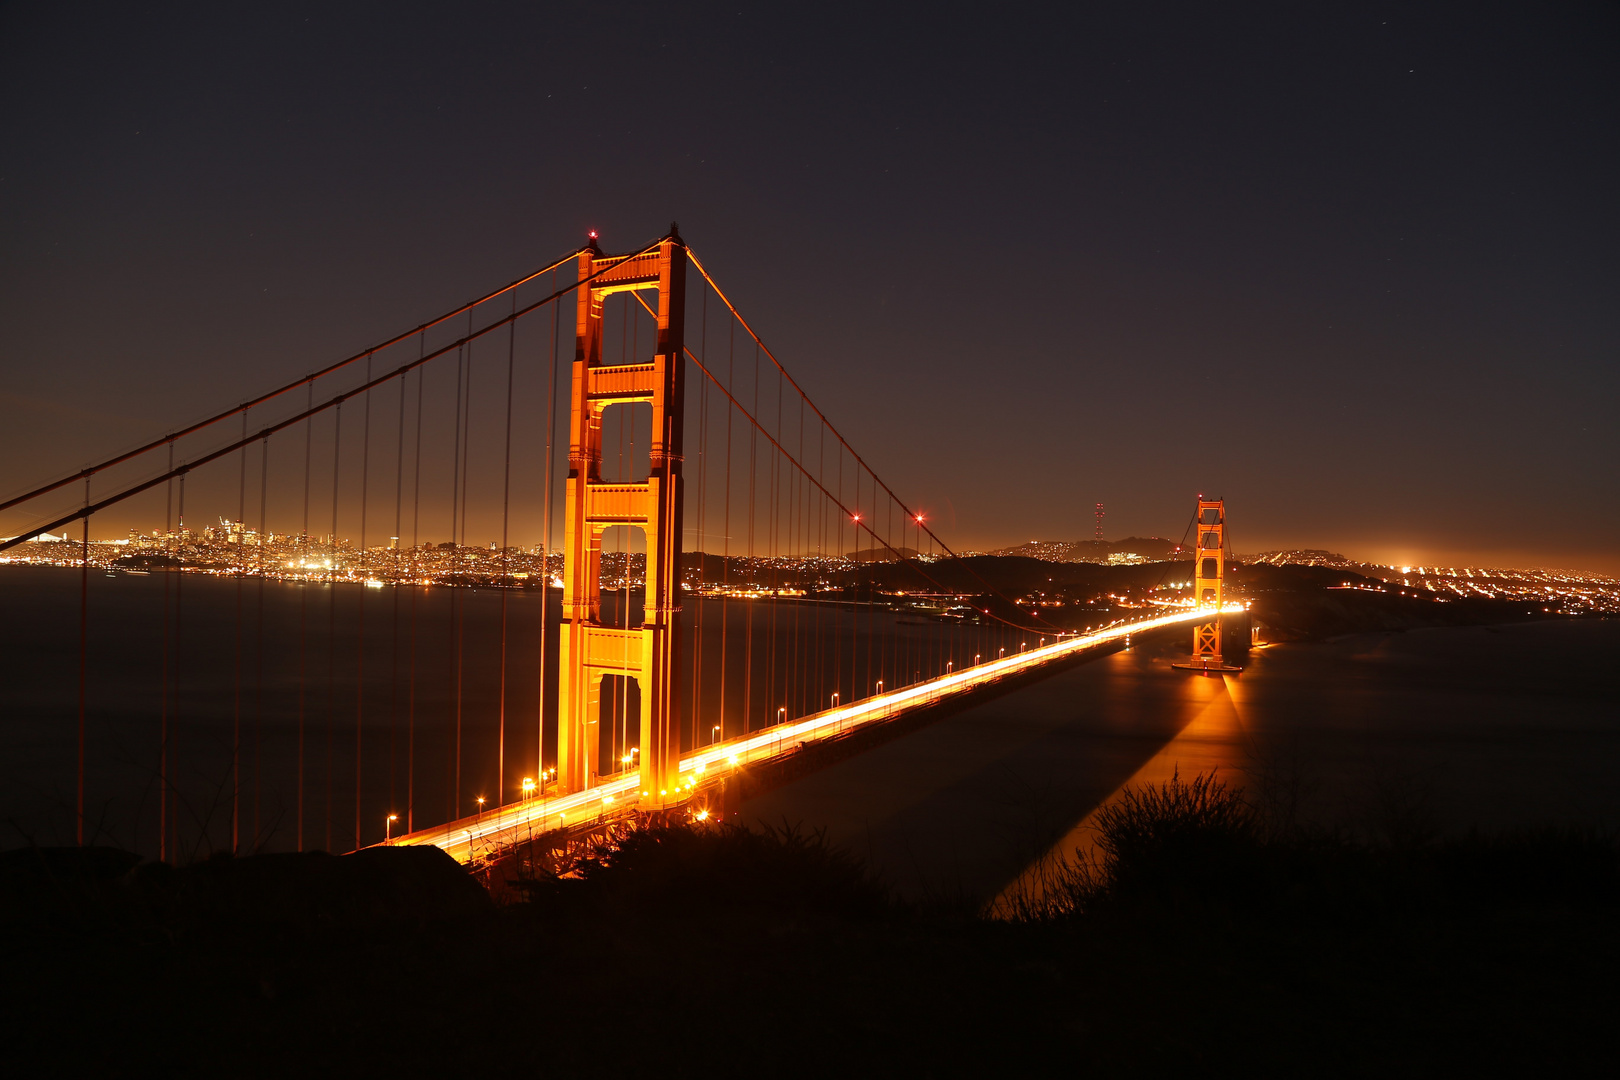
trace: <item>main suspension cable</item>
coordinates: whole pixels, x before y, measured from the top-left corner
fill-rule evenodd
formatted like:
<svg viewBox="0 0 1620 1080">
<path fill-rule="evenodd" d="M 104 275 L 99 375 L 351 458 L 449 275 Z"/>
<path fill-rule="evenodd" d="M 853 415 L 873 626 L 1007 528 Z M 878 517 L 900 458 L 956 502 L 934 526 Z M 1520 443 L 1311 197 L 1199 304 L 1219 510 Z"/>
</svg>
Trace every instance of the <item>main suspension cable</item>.
<svg viewBox="0 0 1620 1080">
<path fill-rule="evenodd" d="M 132 450 L 119 454 L 67 476 L 0 503 L 0 512 L 174 442 L 236 415 L 268 402 L 307 384 L 311 384 L 352 364 L 460 315 L 537 278 L 577 257 L 579 248 L 549 265 L 526 275 L 478 299 L 471 301 L 412 330 L 382 342 L 274 390 Z"/>
<path fill-rule="evenodd" d="M 687 253 L 693 264 L 721 300 L 786 379 L 801 395 L 809 406 L 828 427 L 860 467 L 865 469 L 907 516 L 913 519 L 941 549 L 946 555 L 957 558 L 957 553 L 926 525 L 922 517 L 911 510 L 875 472 L 848 442 L 780 362 L 720 288 L 694 253 L 688 248 Z M 965 568 L 985 585 L 987 591 L 1000 595 L 1000 590 L 996 589 L 970 565 L 964 563 Z M 1064 633 L 1061 629 L 1048 623 L 1053 633 Z M 1036 618 L 1046 623 L 1045 618 L 1036 613 Z"/>
<path fill-rule="evenodd" d="M 437 358 L 459 348 L 552 302 L 614 268 L 615 263 L 491 323 L 428 354 L 317 405 L 312 405 L 302 412 L 267 426 L 245 440 L 238 440 L 167 471 L 146 481 L 128 487 L 92 505 L 0 541 L 0 552 L 30 540 L 39 535 L 98 512 L 196 468 L 226 456 L 240 449 L 243 444 L 288 428 Z M 631 259 L 656 249 L 665 239 L 661 238 L 620 261 Z M 55 484 L 1 506 L 5 508 L 61 485 Z M 62 483 L 72 482 L 82 477 L 81 472 Z M 302 379 L 298 385 L 308 382 L 313 396 L 313 383 Z M 165 440 L 160 440 L 147 449 L 163 445 Z M 367 354 L 363 353 L 350 360 L 362 358 Z M 238 410 L 233 410 L 225 416 L 235 415 Z"/>
<path fill-rule="evenodd" d="M 883 490 L 911 521 L 949 556 L 959 558 L 954 551 L 927 526 L 921 516 L 911 511 L 877 475 L 854 450 L 796 382 L 786 373 L 785 369 L 740 315 L 693 256 L 693 261 L 707 281 L 731 312 L 736 323 L 740 324 L 755 341 L 757 352 L 763 352 L 775 364 L 781 374 L 799 393 L 802 399 L 853 458 L 860 468 L 873 478 L 874 486 L 874 512 L 877 487 L 881 486 Z M 786 458 L 829 499 L 834 499 L 833 494 L 772 436 L 754 414 L 741 404 L 726 386 L 721 385 L 714 375 L 688 347 L 684 349 L 686 357 L 693 362 L 705 376 L 724 392 L 735 408 L 744 415 L 758 432 L 770 440 L 772 447 Z M 852 513 L 840 500 L 833 500 L 846 515 L 853 517 L 857 534 L 864 523 L 867 532 L 876 543 L 880 544 L 900 562 L 906 561 L 902 552 L 876 533 L 871 522 L 862 522 L 858 512 Z M 1028 632 L 1039 633 L 1044 629 L 1053 634 L 1065 633 L 1061 629 L 1048 623 L 1046 627 L 1036 626 L 1024 626 L 1006 619 L 987 608 L 983 613 L 1014 628 Z M 968 570 L 985 585 L 985 591 L 999 597 L 1016 610 L 1023 609 L 987 581 L 971 567 L 967 566 Z M 921 561 L 917 560 L 919 573 L 942 592 L 953 592 L 922 568 Z M 650 313 L 656 315 L 646 301 L 638 292 L 631 292 L 632 296 Z M 1048 621 L 1036 612 L 1036 618 L 1044 623 Z M 752 511 L 750 511 L 750 535 L 752 535 Z"/>
</svg>

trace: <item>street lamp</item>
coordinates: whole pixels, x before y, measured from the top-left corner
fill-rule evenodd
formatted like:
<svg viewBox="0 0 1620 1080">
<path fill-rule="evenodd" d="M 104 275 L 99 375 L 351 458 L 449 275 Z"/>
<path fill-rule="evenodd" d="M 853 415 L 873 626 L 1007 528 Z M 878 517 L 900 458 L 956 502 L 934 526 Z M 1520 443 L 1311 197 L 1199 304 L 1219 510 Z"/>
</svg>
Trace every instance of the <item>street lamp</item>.
<svg viewBox="0 0 1620 1080">
<path fill-rule="evenodd" d="M 393 823 L 397 822 L 398 818 L 397 814 L 389 814 L 386 819 L 385 826 L 385 842 L 391 839 L 391 827 Z"/>
<path fill-rule="evenodd" d="M 712 728 L 712 733 L 711 744 L 720 741 L 721 725 L 716 724 Z"/>
<path fill-rule="evenodd" d="M 876 684 L 876 693 L 881 694 L 883 689 L 884 684 L 882 680 L 878 680 Z"/>
<path fill-rule="evenodd" d="M 526 799 L 533 796 L 536 786 L 536 781 L 531 777 L 524 777 L 521 784 L 523 797 Z"/>
<path fill-rule="evenodd" d="M 784 706 L 779 708 L 778 713 L 778 723 L 780 724 L 785 722 L 786 707 Z"/>
</svg>

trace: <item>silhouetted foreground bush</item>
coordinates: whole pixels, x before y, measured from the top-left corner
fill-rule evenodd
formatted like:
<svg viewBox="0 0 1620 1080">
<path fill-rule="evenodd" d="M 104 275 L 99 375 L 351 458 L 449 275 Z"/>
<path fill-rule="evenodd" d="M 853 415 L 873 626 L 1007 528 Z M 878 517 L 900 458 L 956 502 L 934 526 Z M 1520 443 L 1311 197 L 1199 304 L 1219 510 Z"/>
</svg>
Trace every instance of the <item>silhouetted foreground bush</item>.
<svg viewBox="0 0 1620 1080">
<path fill-rule="evenodd" d="M 580 917 L 610 909 L 615 915 L 639 918 L 749 918 L 760 912 L 774 919 L 797 917 L 868 919 L 894 914 L 894 907 L 885 889 L 868 875 L 863 864 L 848 853 L 827 844 L 823 835 L 786 825 L 757 832 L 735 824 L 675 825 L 662 823 L 626 830 L 586 855 L 514 884 L 548 917 Z"/>
<path fill-rule="evenodd" d="M 1612 830 L 1548 827 L 1502 834 L 1374 843 L 1342 830 L 1283 826 L 1246 800 L 1243 790 L 1206 773 L 1185 781 L 1177 774 L 1164 784 L 1128 789 L 1096 815 L 1096 854 L 1080 853 L 1042 868 L 1036 887 L 1005 899 L 997 913 L 1030 922 L 1091 917 L 1147 919 L 1197 913 L 1241 921 L 1352 921 L 1528 910 L 1612 909 L 1620 905 L 1620 842 Z"/>
<path fill-rule="evenodd" d="M 1397 845 L 1282 827 L 1213 776 L 1130 792 L 1099 816 L 1099 858 L 1057 875 L 1010 920 L 900 906 L 851 857 L 796 829 L 642 827 L 523 879 L 524 901 L 497 907 L 466 872 L 436 852 L 392 851 L 216 860 L 176 870 L 104 850 L 12 852 L 0 858 L 0 894 L 13 1061 L 41 1062 L 28 1075 L 453 1076 L 487 1072 L 574 1076 L 609 1068 L 678 1076 L 953 1075 L 1006 1072 L 1159 1075 L 1189 1070 L 1309 1076 L 1512 1070 L 1537 1074 L 1607 1070 L 1620 938 L 1614 836 L 1570 829 Z"/>
<path fill-rule="evenodd" d="M 339 857 L 322 852 L 264 854 L 240 858 L 216 857 L 179 869 L 108 848 L 22 849 L 0 854 L 0 913 L 10 926 L 114 923 L 125 928 L 159 930 L 171 936 L 202 930 L 238 929 L 253 932 L 275 929 L 295 933 L 393 933 L 476 917 L 492 909 L 489 895 L 461 866 L 438 848 L 374 848 Z"/>
</svg>

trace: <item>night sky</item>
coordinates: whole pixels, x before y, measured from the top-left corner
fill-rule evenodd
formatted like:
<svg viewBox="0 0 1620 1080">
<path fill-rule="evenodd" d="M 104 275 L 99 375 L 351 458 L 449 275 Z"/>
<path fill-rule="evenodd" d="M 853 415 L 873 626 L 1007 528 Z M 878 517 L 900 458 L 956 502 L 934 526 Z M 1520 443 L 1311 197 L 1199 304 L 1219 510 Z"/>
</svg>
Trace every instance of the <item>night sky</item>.
<svg viewBox="0 0 1620 1080">
<path fill-rule="evenodd" d="M 343 357 L 557 258 L 598 228 L 608 251 L 638 248 L 678 220 L 683 235 L 849 440 L 959 548 L 1091 535 L 1093 502 L 1108 504 L 1108 535 L 1180 534 L 1197 492 L 1224 495 L 1239 551 L 1298 545 L 1388 561 L 1568 566 L 1620 574 L 1620 9 L 1612 4 L 977 5 L 970 7 L 404 4 L 4 4 L 0 26 L 0 494 L 11 494 Z"/>
</svg>

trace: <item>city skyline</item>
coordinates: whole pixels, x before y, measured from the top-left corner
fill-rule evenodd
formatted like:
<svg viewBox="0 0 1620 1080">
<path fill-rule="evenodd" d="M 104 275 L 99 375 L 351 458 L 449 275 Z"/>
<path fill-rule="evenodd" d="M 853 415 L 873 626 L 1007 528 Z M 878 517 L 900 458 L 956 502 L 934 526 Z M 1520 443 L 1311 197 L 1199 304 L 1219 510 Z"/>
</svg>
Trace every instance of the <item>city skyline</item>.
<svg viewBox="0 0 1620 1080">
<path fill-rule="evenodd" d="M 559 590 L 564 557 L 561 548 L 473 543 L 428 542 L 401 546 L 395 538 L 360 550 L 348 536 L 272 534 L 262 546 L 256 530 L 221 517 L 217 526 L 136 533 L 120 539 L 91 539 L 89 565 L 105 570 L 161 571 L 163 566 L 128 563 L 142 554 L 182 555 L 174 567 L 225 575 L 299 581 L 418 585 L 499 584 L 532 587 L 542 571 Z M 1529 600 L 1547 605 L 1546 612 L 1566 614 L 1620 613 L 1620 579 L 1567 568 L 1384 563 L 1354 559 L 1321 548 L 1229 554 L 1235 563 L 1338 568 L 1369 579 L 1442 596 Z M 789 555 L 752 555 L 738 551 L 726 559 L 746 596 L 792 591 L 788 582 L 770 580 L 782 569 L 848 572 L 871 560 L 824 552 Z M 52 536 L 0 554 L 0 565 L 81 566 L 82 539 Z M 958 557 L 1021 554 L 1044 561 L 1123 565 L 1191 560 L 1188 552 L 1153 557 L 1076 559 L 1063 554 L 1087 542 L 1031 543 L 1006 552 L 960 551 Z M 602 585 L 606 591 L 641 585 L 645 572 L 644 550 L 603 549 Z M 714 587 L 701 585 L 695 567 L 683 566 L 682 583 L 689 595 Z M 717 553 L 691 548 L 685 555 L 718 558 Z M 183 546 L 192 545 L 191 564 L 185 563 Z M 273 547 L 274 555 L 267 562 L 262 551 Z"/>
</svg>

